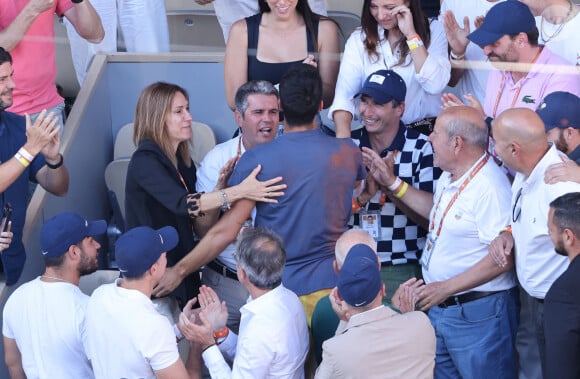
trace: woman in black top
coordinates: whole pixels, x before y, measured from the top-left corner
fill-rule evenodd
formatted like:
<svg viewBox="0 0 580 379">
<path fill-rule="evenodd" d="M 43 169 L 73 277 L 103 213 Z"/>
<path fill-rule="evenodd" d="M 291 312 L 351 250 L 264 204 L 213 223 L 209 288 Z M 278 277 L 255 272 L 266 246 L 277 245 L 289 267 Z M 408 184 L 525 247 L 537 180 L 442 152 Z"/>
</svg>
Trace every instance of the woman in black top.
<svg viewBox="0 0 580 379">
<path fill-rule="evenodd" d="M 192 118 L 189 109 L 188 95 L 185 89 L 173 84 L 157 82 L 144 89 L 139 98 L 134 119 L 134 142 L 138 147 L 131 159 L 128 170 L 126 185 L 126 220 L 128 228 L 144 225 L 157 229 L 169 225 L 177 229 L 179 236 L 179 243 L 175 248 L 167 253 L 167 266 L 171 267 L 192 250 L 195 245 L 195 233 L 202 237 L 217 219 L 219 209 L 227 210 L 232 202 L 242 198 L 258 201 L 277 202 L 272 198 L 282 195 L 278 191 L 286 186 L 274 184 L 281 182 L 281 177 L 260 183 L 256 178 L 259 167 L 238 186 L 224 188 L 235 163 L 232 159 L 222 171 L 215 191 L 210 193 L 195 193 L 196 170 L 189 153 L 189 145 L 192 134 L 191 125 Z M 198 274 L 192 274 L 175 289 L 173 295 L 183 302 L 197 294 Z M 168 269 L 165 276 L 171 275 L 172 271 Z M 175 283 L 174 288 L 180 283 Z"/>
<path fill-rule="evenodd" d="M 323 83 L 323 99 L 325 108 L 332 104 L 340 60 L 338 27 L 335 22 L 328 18 L 312 12 L 306 0 L 288 0 L 287 6 L 281 7 L 276 0 L 259 0 L 260 13 L 234 23 L 230 31 L 225 54 L 225 76 L 226 96 L 229 107 L 234 110 L 234 96 L 240 86 L 250 80 L 267 80 L 274 84 L 278 84 L 281 77 L 293 64 L 306 63 L 318 67 Z"/>
</svg>

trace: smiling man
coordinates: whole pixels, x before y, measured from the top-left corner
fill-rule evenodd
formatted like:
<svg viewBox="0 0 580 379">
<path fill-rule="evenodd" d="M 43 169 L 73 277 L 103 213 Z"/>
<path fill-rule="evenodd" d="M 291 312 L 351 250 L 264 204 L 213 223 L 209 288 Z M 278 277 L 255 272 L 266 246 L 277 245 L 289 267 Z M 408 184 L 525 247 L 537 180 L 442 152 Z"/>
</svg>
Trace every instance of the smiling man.
<svg viewBox="0 0 580 379">
<path fill-rule="evenodd" d="M 497 4 L 490 9 L 482 25 L 466 37 L 482 48 L 484 53 L 497 69 L 492 71 L 489 75 L 484 104 L 484 113 L 491 118 L 495 118 L 506 109 L 516 107 L 522 107 L 535 110 L 541 101 L 547 94 L 557 91 L 566 91 L 580 96 L 580 77 L 575 68 L 567 61 L 551 52 L 547 47 L 538 44 L 539 33 L 533 16 L 527 5 L 518 1 L 506 1 Z"/>
<path fill-rule="evenodd" d="M 406 85 L 402 78 L 393 70 L 379 70 L 368 77 L 358 96 L 360 100 L 359 110 L 364 127 L 353 132 L 352 136 L 359 146 L 371 149 L 382 157 L 390 153 L 394 161 L 394 172 L 403 180 L 418 189 L 432 193 L 442 170 L 433 167 L 433 151 L 426 136 L 416 130 L 405 127 L 401 120 L 405 107 Z M 377 250 L 381 263 L 381 273 L 387 294 L 393 295 L 400 284 L 413 277 L 419 277 L 421 272 L 418 262 L 425 243 L 427 220 L 411 210 L 395 197 L 388 188 L 376 184 L 369 176 L 365 183 L 363 191 L 354 199 L 355 209 L 361 208 L 359 212 L 354 214 L 354 225 L 366 230 L 371 233 L 377 242 Z"/>
<path fill-rule="evenodd" d="M 64 196 L 68 191 L 69 177 L 60 148 L 59 128 L 57 124 L 58 118 L 55 114 L 43 111 L 33 123 L 27 118 L 5 110 L 13 105 L 13 96 L 16 84 L 13 78 L 14 72 L 12 56 L 7 51 L 0 47 L 0 191 L 2 195 L 0 199 L 0 207 L 4 207 L 5 203 L 10 203 L 13 209 L 11 230 L 14 235 L 10 246 L 4 249 L 1 256 L 7 286 L 17 282 L 21 274 L 26 258 L 26 254 L 22 239 L 23 230 L 25 222 L 29 181 L 36 182 L 47 191 L 58 196 Z"/>
</svg>

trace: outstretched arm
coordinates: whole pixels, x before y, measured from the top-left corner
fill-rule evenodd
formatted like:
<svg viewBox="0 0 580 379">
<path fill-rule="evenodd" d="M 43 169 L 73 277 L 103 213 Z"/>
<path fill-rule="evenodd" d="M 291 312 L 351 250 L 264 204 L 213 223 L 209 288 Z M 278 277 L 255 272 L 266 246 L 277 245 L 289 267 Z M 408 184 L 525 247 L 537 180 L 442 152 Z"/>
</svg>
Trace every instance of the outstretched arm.
<svg viewBox="0 0 580 379">
<path fill-rule="evenodd" d="M 153 290 L 153 295 L 158 297 L 166 295 L 175 289 L 186 276 L 197 270 L 214 259 L 231 243 L 236 239 L 239 232 L 244 223 L 250 216 L 255 203 L 250 200 L 243 199 L 236 202 L 230 210 L 224 214 L 215 226 L 211 228 L 204 238 L 200 241 L 198 245 L 174 266 L 166 269 L 166 272 L 161 280 Z"/>
<path fill-rule="evenodd" d="M 104 31 L 100 17 L 88 0 L 84 0 L 81 2 L 76 4 L 64 13 L 64 15 L 72 24 L 79 35 L 83 38 L 92 43 L 100 43 L 104 37 Z"/>
</svg>

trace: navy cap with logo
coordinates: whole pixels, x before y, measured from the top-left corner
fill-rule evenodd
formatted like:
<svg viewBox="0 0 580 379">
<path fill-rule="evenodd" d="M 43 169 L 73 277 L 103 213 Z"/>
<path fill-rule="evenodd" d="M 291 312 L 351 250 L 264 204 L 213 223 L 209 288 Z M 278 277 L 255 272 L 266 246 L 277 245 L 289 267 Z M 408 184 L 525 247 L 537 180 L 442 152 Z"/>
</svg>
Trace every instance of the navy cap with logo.
<svg viewBox="0 0 580 379">
<path fill-rule="evenodd" d="M 87 237 L 92 237 L 106 233 L 107 224 L 104 220 L 88 221 L 76 213 L 72 212 L 63 212 L 53 217 L 46 221 L 41 230 L 40 241 L 41 249 L 43 256 L 50 258 L 62 256 L 67 252 L 70 246 L 77 244 Z"/>
<path fill-rule="evenodd" d="M 534 17 L 527 5 L 517 0 L 508 0 L 494 5 L 485 16 L 483 24 L 473 32 L 468 35 L 467 38 L 481 47 L 489 45 L 494 43 L 505 35 L 514 35 L 522 32 L 526 33 L 534 29 L 536 25 Z"/>
<path fill-rule="evenodd" d="M 350 305 L 356 307 L 364 306 L 369 304 L 377 297 L 382 286 L 382 281 L 376 253 L 367 245 L 363 244 L 357 244 L 352 247 L 347 254 L 343 265 L 338 275 L 337 285 L 339 295 Z"/>
<path fill-rule="evenodd" d="M 550 94 L 545 97 L 537 110 L 537 113 L 544 123 L 546 132 L 555 128 L 560 128 L 564 129 L 570 127 L 577 129 L 580 129 L 580 98 L 577 96 L 568 92 L 558 91 Z"/>
<path fill-rule="evenodd" d="M 156 230 L 146 226 L 141 226 L 132 229 L 123 234 L 116 242 L 115 251 L 116 262 L 122 274 L 128 277 L 138 277 L 147 271 L 159 258 L 164 253 L 174 248 L 177 244 L 179 239 L 178 234 L 175 228 L 170 226 L 164 227 Z"/>
<path fill-rule="evenodd" d="M 395 72 L 391 70 L 379 70 L 369 75 L 365 81 L 362 89 L 354 96 L 357 97 L 364 95 L 370 96 L 377 104 L 383 105 L 393 100 L 400 102 L 405 101 L 406 91 L 406 85 L 403 79 Z"/>
</svg>

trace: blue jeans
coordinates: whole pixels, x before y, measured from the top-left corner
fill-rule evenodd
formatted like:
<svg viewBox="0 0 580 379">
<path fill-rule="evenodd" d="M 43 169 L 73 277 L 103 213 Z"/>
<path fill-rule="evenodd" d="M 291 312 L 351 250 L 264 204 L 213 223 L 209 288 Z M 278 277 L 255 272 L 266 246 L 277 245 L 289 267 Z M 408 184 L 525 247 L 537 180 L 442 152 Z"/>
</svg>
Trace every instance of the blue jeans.
<svg viewBox="0 0 580 379">
<path fill-rule="evenodd" d="M 512 289 L 459 305 L 450 306 L 446 308 L 436 306 L 430 309 L 428 314 L 436 335 L 436 351 L 435 378 L 467 378 L 471 379 L 484 378 L 517 378 L 515 351 L 515 342 L 517 327 L 517 307 L 516 303 L 517 287 Z"/>
</svg>

